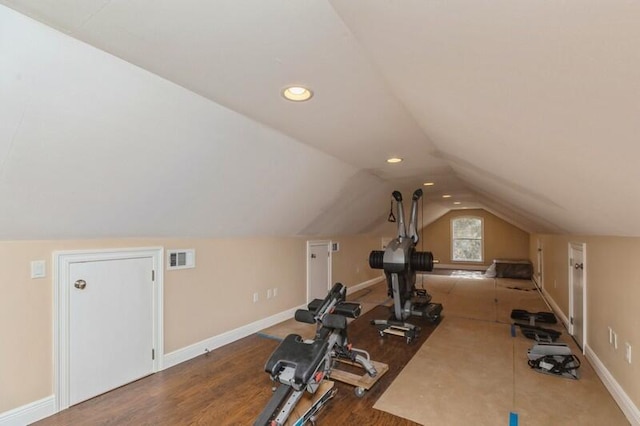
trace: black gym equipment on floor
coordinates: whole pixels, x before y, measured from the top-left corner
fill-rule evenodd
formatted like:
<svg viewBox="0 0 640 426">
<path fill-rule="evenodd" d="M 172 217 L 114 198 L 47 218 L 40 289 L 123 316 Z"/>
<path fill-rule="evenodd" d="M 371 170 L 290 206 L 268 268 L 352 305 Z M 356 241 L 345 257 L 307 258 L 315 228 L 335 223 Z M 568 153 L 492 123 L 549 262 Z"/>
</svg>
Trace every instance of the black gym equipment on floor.
<svg viewBox="0 0 640 426">
<path fill-rule="evenodd" d="M 296 321 L 317 325 L 314 340 L 303 340 L 299 334 L 290 334 L 284 339 L 272 354 L 265 365 L 265 371 L 270 374 L 272 380 L 279 384 L 271 399 L 255 422 L 253 426 L 283 426 L 305 393 L 316 396 L 312 404 L 307 407 L 295 423 L 301 425 L 312 419 L 321 408 L 334 394 L 333 383 L 326 379 L 330 377 L 336 360 L 345 360 L 363 368 L 370 377 L 375 377 L 378 373 L 367 352 L 353 348 L 347 339 L 347 318 L 357 318 L 361 312 L 360 304 L 346 302 L 346 287 L 340 283 L 336 283 L 323 300 L 315 299 L 308 306 L 308 310 L 298 309 L 295 314 Z"/>
<path fill-rule="evenodd" d="M 556 341 L 562 333 L 556 330 L 541 327 L 536 323 L 557 324 L 557 319 L 552 312 L 531 312 L 520 309 L 513 309 L 511 313 L 511 319 L 517 321 L 512 324 L 512 335 L 515 335 L 515 327 L 519 327 L 523 335 L 528 338 L 540 342 L 551 343 Z"/>
<path fill-rule="evenodd" d="M 438 303 L 431 303 L 431 297 L 425 289 L 419 289 L 415 288 L 416 276 L 416 271 L 432 271 L 434 262 L 432 253 L 417 251 L 416 246 L 419 240 L 417 229 L 417 217 L 418 201 L 424 193 L 419 189 L 413 193 L 408 234 L 405 225 L 402 195 L 398 190 L 391 193 L 397 204 L 398 233 L 396 238 L 389 242 L 384 251 L 371 251 L 369 258 L 369 264 L 371 268 L 384 270 L 388 288 L 388 293 L 393 299 L 394 303 L 392 316 L 387 320 L 375 320 L 371 323 L 376 326 L 380 335 L 391 334 L 405 337 L 408 344 L 414 339 L 420 328 L 404 321 L 411 316 L 424 317 L 435 323 L 439 321 L 442 310 L 442 305 Z"/>
</svg>

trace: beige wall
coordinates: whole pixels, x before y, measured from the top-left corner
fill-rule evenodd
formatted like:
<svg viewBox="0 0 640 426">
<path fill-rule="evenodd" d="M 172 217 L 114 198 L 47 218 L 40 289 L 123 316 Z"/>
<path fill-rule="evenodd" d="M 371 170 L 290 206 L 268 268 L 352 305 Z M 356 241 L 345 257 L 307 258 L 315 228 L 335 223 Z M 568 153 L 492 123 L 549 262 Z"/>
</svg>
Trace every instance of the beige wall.
<svg viewBox="0 0 640 426">
<path fill-rule="evenodd" d="M 342 282 L 345 286 L 350 287 L 375 278 L 383 276 L 382 271 L 369 268 L 368 260 L 371 250 L 381 250 L 381 237 L 353 236 L 347 237 L 333 237 L 332 241 L 340 243 L 340 251 L 332 253 L 332 282 Z"/>
<path fill-rule="evenodd" d="M 110 240 L 0 242 L 0 413 L 46 397 L 53 393 L 53 294 L 52 255 L 54 251 L 69 250 L 137 247 L 196 248 L 196 268 L 164 272 L 164 324 L 165 354 L 300 305 L 304 303 L 306 296 L 306 238 L 256 238 L 251 239 L 132 239 Z M 341 245 L 340 251 L 333 254 L 333 281 L 341 281 L 350 287 L 382 274 L 368 269 L 368 252 L 379 247 L 380 239 L 367 237 L 334 237 Z M 30 279 L 30 264 L 31 260 L 46 260 L 47 276 L 41 279 Z M 266 299 L 267 289 L 278 287 L 278 298 Z M 260 292 L 260 302 L 253 304 L 252 297 L 254 292 Z"/>
<path fill-rule="evenodd" d="M 64 250 L 162 246 L 166 248 L 196 248 L 197 268 L 165 272 L 165 354 L 304 303 L 306 291 L 306 238 L 266 238 L 261 239 L 163 239 L 0 242 L 0 384 L 0 413 L 51 395 L 53 380 L 53 285 L 51 263 L 53 251 Z M 637 311 L 640 295 L 640 269 L 633 266 L 640 257 L 640 238 L 584 237 L 533 235 L 527 245 L 537 275 L 537 245 L 539 239 L 542 245 L 544 289 L 568 316 L 568 242 L 586 243 L 588 331 L 587 343 L 636 404 L 640 406 L 640 374 L 637 361 L 630 365 L 624 361 L 624 342 L 631 342 L 635 355 L 640 348 L 640 316 Z M 382 275 L 368 267 L 368 252 L 380 248 L 380 237 L 335 237 L 328 238 L 340 243 L 340 251 L 333 254 L 333 280 L 352 286 Z M 438 256 L 439 242 L 448 254 L 448 221 L 446 216 L 440 219 L 447 225 L 427 227 L 424 234 L 425 250 L 432 250 Z M 31 279 L 29 275 L 30 260 L 47 260 L 47 278 Z M 618 333 L 620 345 L 616 351 L 608 344 L 608 326 Z M 279 287 L 279 297 L 266 300 L 266 289 Z M 514 250 L 513 256 L 501 252 L 497 257 L 528 257 Z M 261 292 L 261 302 L 252 304 L 252 293 Z M 509 232 L 500 232 L 501 238 L 508 238 Z M 491 228 L 484 228 L 488 239 Z"/>
<path fill-rule="evenodd" d="M 610 237 L 593 237 L 557 235 L 531 235 L 531 258 L 538 274 L 537 255 L 538 240 L 542 243 L 543 265 L 542 272 L 544 291 L 554 300 L 565 315 L 569 317 L 568 248 L 569 242 L 586 243 L 586 253 L 587 331 L 586 344 L 596 355 L 632 400 L 636 406 L 640 406 L 640 358 L 632 354 L 632 364 L 628 364 L 624 358 L 624 343 L 629 341 L 635 354 L 640 348 L 640 269 L 636 266 L 640 255 L 640 238 Z M 618 350 L 614 349 L 608 342 L 608 326 L 618 334 Z"/>
<path fill-rule="evenodd" d="M 482 209 L 469 209 L 467 210 L 454 210 L 449 212 L 423 229 L 421 233 L 421 240 L 417 246 L 420 251 L 424 245 L 424 251 L 431 251 L 436 259 L 443 264 L 463 264 L 469 262 L 455 262 L 451 260 L 451 226 L 450 222 L 452 218 L 463 216 L 473 216 L 482 217 L 484 222 L 484 261 L 480 267 L 488 267 L 494 258 L 523 259 L 529 259 L 529 234 L 492 214 Z"/>
</svg>

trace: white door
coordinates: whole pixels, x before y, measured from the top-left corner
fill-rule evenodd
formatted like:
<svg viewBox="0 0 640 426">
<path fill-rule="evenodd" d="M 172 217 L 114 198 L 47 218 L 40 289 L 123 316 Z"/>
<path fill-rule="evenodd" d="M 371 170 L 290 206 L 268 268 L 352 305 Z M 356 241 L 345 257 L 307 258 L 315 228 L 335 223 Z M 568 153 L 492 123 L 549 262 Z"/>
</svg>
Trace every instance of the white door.
<svg viewBox="0 0 640 426">
<path fill-rule="evenodd" d="M 585 281 L 584 276 L 586 267 L 585 262 L 583 248 L 583 244 L 570 244 L 569 250 L 570 254 L 570 268 L 569 272 L 570 280 L 570 295 L 571 315 L 570 319 L 572 326 L 572 335 L 581 349 L 584 349 L 585 331 L 584 298 L 584 287 Z"/>
<path fill-rule="evenodd" d="M 326 241 L 309 241 L 307 248 L 307 301 L 309 302 L 315 299 L 323 299 L 326 297 L 331 284 L 330 280 L 331 262 L 330 242 Z"/>
<path fill-rule="evenodd" d="M 89 261 L 70 264 L 68 285 L 69 289 L 69 404 L 72 405 L 113 389 L 152 373 L 154 366 L 152 354 L 154 330 L 153 305 L 153 257 L 148 257 Z"/>
</svg>

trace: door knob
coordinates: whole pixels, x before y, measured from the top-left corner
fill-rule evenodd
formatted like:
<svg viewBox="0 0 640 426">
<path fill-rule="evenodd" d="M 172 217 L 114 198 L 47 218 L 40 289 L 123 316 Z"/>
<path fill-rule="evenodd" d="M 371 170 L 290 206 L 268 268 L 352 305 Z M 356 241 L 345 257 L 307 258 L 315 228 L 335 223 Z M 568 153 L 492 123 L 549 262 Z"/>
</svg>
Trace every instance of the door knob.
<svg viewBox="0 0 640 426">
<path fill-rule="evenodd" d="M 75 287 L 81 290 L 85 289 L 86 285 L 86 281 L 81 279 L 80 279 L 76 281 L 75 281 L 74 285 Z"/>
</svg>

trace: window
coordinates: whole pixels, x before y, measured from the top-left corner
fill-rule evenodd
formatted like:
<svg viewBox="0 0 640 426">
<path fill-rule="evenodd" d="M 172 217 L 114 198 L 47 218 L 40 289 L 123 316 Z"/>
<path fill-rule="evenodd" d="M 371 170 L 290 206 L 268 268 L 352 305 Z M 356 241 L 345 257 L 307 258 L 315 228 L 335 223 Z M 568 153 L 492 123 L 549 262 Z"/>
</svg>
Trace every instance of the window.
<svg viewBox="0 0 640 426">
<path fill-rule="evenodd" d="M 458 217 L 451 220 L 452 238 L 452 260 L 456 261 L 479 262 L 483 262 L 483 223 L 482 218 L 476 217 Z"/>
</svg>

